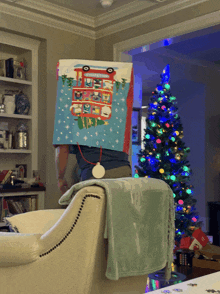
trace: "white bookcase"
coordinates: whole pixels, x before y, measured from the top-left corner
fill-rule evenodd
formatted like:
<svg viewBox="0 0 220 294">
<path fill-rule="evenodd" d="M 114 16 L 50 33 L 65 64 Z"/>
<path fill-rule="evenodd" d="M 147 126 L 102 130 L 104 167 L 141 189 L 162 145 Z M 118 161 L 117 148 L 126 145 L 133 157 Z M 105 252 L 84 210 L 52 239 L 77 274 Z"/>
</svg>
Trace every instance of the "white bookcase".
<svg viewBox="0 0 220 294">
<path fill-rule="evenodd" d="M 0 170 L 14 170 L 17 164 L 27 164 L 27 177 L 30 178 L 33 176 L 33 170 L 38 170 L 38 49 L 41 41 L 39 41 L 8 33 L 1 31 L 0 34 L 0 60 L 2 60 L 10 58 L 25 59 L 27 65 L 26 76 L 26 80 L 4 77 L 6 76 L 0 76 L 0 103 L 2 95 L 5 93 L 5 89 L 10 90 L 21 90 L 29 98 L 30 104 L 30 110 L 28 115 L 24 115 L 0 113 L 0 122 L 8 122 L 9 131 L 16 132 L 18 123 L 22 122 L 26 124 L 28 128 L 28 150 L 4 149 L 0 149 Z M 44 201 L 42 197 L 42 193 L 40 193 L 40 204 L 39 208 L 43 210 L 44 204 L 43 206 Z M 2 193 L 0 193 L 0 200 L 4 197 Z M 12 193 L 11 196 L 16 197 L 16 193 Z M 19 192 L 17 195 L 20 196 Z"/>
<path fill-rule="evenodd" d="M 32 177 L 32 170 L 38 170 L 38 50 L 40 43 L 39 41 L 22 37 L 17 35 L 10 34 L 5 32 L 1 32 L 0 37 L 0 60 L 11 58 L 25 58 L 27 65 L 27 80 L 13 79 L 15 78 L 0 77 L 0 95 L 2 96 L 5 89 L 14 90 L 22 90 L 28 97 L 31 105 L 29 115 L 17 115 L 15 114 L 11 115 L 4 113 L 0 114 L 0 122 L 8 122 L 9 126 L 9 130 L 15 131 L 18 123 L 22 121 L 27 124 L 29 137 L 29 150 L 25 150 L 5 149 L 7 150 L 0 149 L 0 170 L 7 169 L 15 169 L 15 164 L 27 164 L 27 177 Z"/>
</svg>

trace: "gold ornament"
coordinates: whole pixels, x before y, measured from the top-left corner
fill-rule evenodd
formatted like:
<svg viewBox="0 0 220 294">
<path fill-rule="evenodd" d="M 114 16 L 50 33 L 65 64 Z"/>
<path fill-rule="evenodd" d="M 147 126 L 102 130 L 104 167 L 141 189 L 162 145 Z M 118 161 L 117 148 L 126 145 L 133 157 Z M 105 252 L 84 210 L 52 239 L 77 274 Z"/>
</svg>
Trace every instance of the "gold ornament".
<svg viewBox="0 0 220 294">
<path fill-rule="evenodd" d="M 181 160 L 181 157 L 179 153 L 178 153 L 175 155 L 175 159 L 180 160 Z"/>
<path fill-rule="evenodd" d="M 164 173 L 164 169 L 160 169 L 159 171 L 162 175 Z"/>
</svg>

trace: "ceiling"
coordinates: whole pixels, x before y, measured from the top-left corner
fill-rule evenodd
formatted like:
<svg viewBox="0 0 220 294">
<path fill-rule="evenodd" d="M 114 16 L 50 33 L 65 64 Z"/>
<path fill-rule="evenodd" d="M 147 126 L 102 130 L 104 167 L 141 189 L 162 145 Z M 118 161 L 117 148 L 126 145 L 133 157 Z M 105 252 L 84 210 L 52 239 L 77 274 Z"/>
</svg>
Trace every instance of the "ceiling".
<svg viewBox="0 0 220 294">
<path fill-rule="evenodd" d="M 179 1 L 177 0 L 113 0 L 111 7 L 107 8 L 102 7 L 100 0 L 36 0 L 0 0 L 0 2 L 12 6 L 17 7 L 21 7 L 32 12 L 36 12 L 40 14 L 47 14 L 52 16 L 56 10 L 56 17 L 58 16 L 61 18 L 66 18 L 66 15 L 71 14 L 77 18 L 78 18 L 78 14 L 82 17 L 88 16 L 90 20 L 94 21 L 94 18 L 98 18 L 106 15 L 106 23 L 112 21 L 111 16 L 113 15 L 113 20 L 118 16 L 117 18 L 123 17 L 137 13 L 142 14 L 145 10 L 149 11 L 163 6 L 172 3 Z M 76 21 L 73 16 L 72 22 Z M 60 13 L 57 16 L 57 10 Z M 108 20 L 108 14 L 110 17 Z M 84 24 L 87 25 L 87 23 Z"/>
<path fill-rule="evenodd" d="M 71 10 L 85 14 L 91 16 L 96 17 L 104 13 L 111 11 L 115 10 L 113 9 L 123 8 L 124 5 L 130 4 L 134 2 L 138 2 L 139 0 L 133 1 L 135 0 L 115 0 L 110 8 L 103 8 L 101 5 L 100 0 L 47 0 L 47 2 L 49 2 L 53 4 L 58 5 L 63 8 L 71 9 Z M 155 1 L 142 1 L 145 2 L 149 2 L 150 4 L 154 4 L 151 2 L 157 2 Z"/>
<path fill-rule="evenodd" d="M 190 58 L 198 60 L 202 60 L 212 62 L 216 64 L 220 64 L 220 28 L 219 31 L 214 33 L 210 33 L 204 36 L 194 37 L 196 38 L 186 40 L 178 43 L 172 44 L 169 46 L 169 50 L 178 52 L 178 53 L 190 56 Z"/>
<path fill-rule="evenodd" d="M 128 52 L 129 54 L 133 55 L 134 68 L 136 72 L 141 73 L 143 92 L 148 98 L 155 87 L 160 81 L 160 75 L 165 65 L 164 63 L 168 60 L 174 64 L 173 62 L 182 60 L 183 63 L 190 64 L 199 65 L 203 67 L 210 67 L 216 70 L 220 71 L 220 25 L 216 26 L 170 39 L 170 45 L 164 46 L 164 42 L 162 41 L 149 45 L 150 50 L 146 52 L 140 52 L 143 51 L 143 47 L 134 49 Z M 178 76 L 172 76 L 172 83 L 179 79 Z M 177 72 L 177 67 L 174 71 Z"/>
<path fill-rule="evenodd" d="M 113 0 L 113 5 L 109 8 L 103 8 L 99 0 L 14 0 L 0 0 L 0 16 L 1 18 L 1 13 L 19 17 L 37 23 L 70 32 L 96 40 L 134 27 L 142 24 L 197 5 L 210 0 Z"/>
<path fill-rule="evenodd" d="M 128 51 L 127 50 L 127 54 L 134 55 L 140 54 L 140 52 L 142 56 L 147 56 L 149 51 L 152 52 L 154 51 L 159 54 L 177 55 L 183 57 L 193 60 L 210 62 L 216 64 L 220 64 L 220 25 L 215 26 L 183 35 L 168 39 L 167 38 L 168 43 L 165 43 L 164 40 L 149 45 L 148 52 L 143 52 L 143 47 L 141 47 Z"/>
</svg>

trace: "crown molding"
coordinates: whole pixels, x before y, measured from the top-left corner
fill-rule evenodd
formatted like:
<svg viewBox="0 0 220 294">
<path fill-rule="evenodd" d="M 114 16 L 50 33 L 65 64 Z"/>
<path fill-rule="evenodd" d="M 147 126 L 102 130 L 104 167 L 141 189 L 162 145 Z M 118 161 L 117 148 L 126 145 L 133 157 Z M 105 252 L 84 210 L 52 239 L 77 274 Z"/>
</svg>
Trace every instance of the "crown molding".
<svg viewBox="0 0 220 294">
<path fill-rule="evenodd" d="M 92 39 L 96 40 L 96 36 L 94 30 L 90 29 L 83 28 L 79 26 L 67 23 L 64 21 L 57 20 L 51 17 L 46 16 L 38 14 L 38 13 L 28 11 L 22 8 L 12 6 L 4 3 L 0 3 L 0 9 L 1 13 L 3 13 L 7 15 L 11 15 L 20 18 L 44 25 L 55 28 L 57 29 L 66 31 Z"/>
<path fill-rule="evenodd" d="M 96 38 L 98 39 L 118 32 L 124 30 L 128 29 L 135 26 L 140 25 L 152 20 L 156 19 L 160 17 L 165 16 L 190 7 L 209 1 L 210 0 L 179 0 L 179 1 L 169 4 L 166 5 L 148 12 L 142 14 L 125 21 L 120 22 L 120 26 L 119 23 L 118 23 L 105 28 L 101 29 L 96 32 Z"/>
<path fill-rule="evenodd" d="M 104 25 L 110 22 L 115 21 L 122 18 L 134 13 L 141 11 L 147 8 L 149 8 L 153 6 L 158 5 L 158 3 L 154 3 L 146 1 L 135 1 L 133 2 L 132 2 L 119 8 L 112 10 L 97 17 L 96 16 L 95 23 L 95 27 L 100 27 L 98 26 Z"/>
<path fill-rule="evenodd" d="M 121 42 L 117 43 L 113 45 L 113 59 L 116 63 L 121 61 L 121 54 L 126 51 L 143 46 L 147 44 L 151 44 L 157 42 L 162 39 L 171 38 L 200 30 L 220 24 L 220 10 L 215 12 L 204 15 L 187 21 L 176 24 L 172 26 L 166 27 L 159 30 L 138 36 Z"/>
<path fill-rule="evenodd" d="M 54 18 L 55 14 L 60 17 L 61 6 L 47 4 L 49 3 L 43 0 L 38 0 L 37 4 L 32 0 L 24 0 L 18 3 L 26 7 L 19 7 L 0 2 L 1 13 L 7 14 L 34 22 L 61 30 L 66 31 L 95 40 L 127 29 L 147 22 L 189 7 L 200 4 L 210 0 L 181 0 L 161 7 L 140 15 L 107 27 L 96 31 L 94 29 L 97 25 L 104 24 L 104 17 L 107 23 L 113 19 L 117 20 L 120 15 L 125 16 L 129 14 L 129 6 L 132 14 L 134 10 L 138 11 L 143 10 L 144 7 L 142 1 L 140 1 L 140 6 L 137 2 L 133 2 L 129 5 L 126 5 L 124 13 L 121 9 L 115 10 L 115 19 L 112 11 L 101 16 L 95 21 L 95 18 L 89 16 L 74 12 L 65 9 L 64 15 L 67 20 L 72 20 L 77 21 L 82 24 L 87 24 L 91 21 L 90 26 L 94 28 L 86 28 L 65 22 L 65 18 L 63 21 Z M 51 17 L 39 14 L 39 13 L 26 10 L 27 7 L 44 12 L 46 13 L 51 12 Z M 59 15 L 57 10 L 59 8 Z M 112 19 L 109 19 L 111 15 Z"/>
<path fill-rule="evenodd" d="M 37 40 L 33 39 L 30 39 L 22 36 L 18 36 L 7 32 L 1 31 L 0 38 L 0 43 L 6 44 L 8 45 L 15 46 L 31 50 L 38 50 L 39 47 L 41 42 Z"/>
<path fill-rule="evenodd" d="M 85 25 L 92 28 L 95 28 L 99 26 L 104 25 L 112 21 L 115 21 L 122 18 L 134 13 L 158 4 L 158 3 L 147 2 L 143 1 L 135 1 L 128 4 L 115 9 L 101 15 L 97 17 L 93 17 L 58 5 L 48 2 L 44 0 L 21 0 L 15 4 L 28 8 L 33 9 L 40 11 L 44 13 L 51 14 L 52 17 L 56 16 L 57 17 L 61 17 L 65 20 L 73 21 L 77 23 Z"/>
<path fill-rule="evenodd" d="M 79 12 L 74 11 L 70 9 L 42 0 L 23 0 L 16 3 L 24 7 L 37 10 L 51 15 L 52 16 L 61 17 L 61 15 L 64 20 L 73 21 L 74 19 L 74 22 L 85 25 L 89 27 L 95 28 L 95 18 Z"/>
</svg>

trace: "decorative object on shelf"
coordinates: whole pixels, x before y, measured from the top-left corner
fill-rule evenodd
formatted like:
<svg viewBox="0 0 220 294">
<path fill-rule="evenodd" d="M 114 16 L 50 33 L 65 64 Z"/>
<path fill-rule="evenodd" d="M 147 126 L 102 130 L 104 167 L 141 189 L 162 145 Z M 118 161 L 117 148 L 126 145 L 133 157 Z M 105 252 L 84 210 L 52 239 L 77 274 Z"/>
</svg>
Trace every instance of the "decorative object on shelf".
<svg viewBox="0 0 220 294">
<path fill-rule="evenodd" d="M 14 114 L 15 110 L 15 96 L 17 95 L 4 95 L 4 96 L 3 100 L 4 98 L 5 112 L 8 114 Z"/>
<path fill-rule="evenodd" d="M 8 147 L 8 136 L 9 132 L 8 127 L 8 122 L 0 122 L 0 149 L 7 149 Z"/>
<path fill-rule="evenodd" d="M 39 170 L 33 170 L 33 178 L 35 178 L 35 182 L 39 182 L 40 180 L 40 174 Z"/>
<path fill-rule="evenodd" d="M 14 59 L 14 77 L 15 79 L 19 79 L 26 80 L 26 71 L 25 60 L 23 59 L 20 60 Z"/>
<path fill-rule="evenodd" d="M 1 99 L 0 106 L 0 113 L 5 113 L 5 109 L 4 100 L 4 96 L 3 94 Z"/>
<path fill-rule="evenodd" d="M 16 164 L 16 168 L 18 171 L 18 176 L 16 177 L 21 178 L 27 178 L 27 164 Z"/>
<path fill-rule="evenodd" d="M 24 94 L 22 93 L 24 92 L 20 92 L 19 94 L 15 96 L 15 101 L 16 105 L 15 114 L 28 115 L 30 108 L 30 103 L 28 97 Z"/>
<path fill-rule="evenodd" d="M 8 149 L 13 149 L 13 143 L 12 145 L 13 141 L 13 133 L 9 131 L 8 138 Z"/>
<path fill-rule="evenodd" d="M 6 131 L 0 130 L 0 149 L 4 149 L 5 147 L 6 135 Z"/>
<path fill-rule="evenodd" d="M 4 76 L 5 77 L 19 79 L 26 80 L 26 62 L 24 58 L 18 60 L 15 56 L 15 58 L 10 58 L 6 60 L 0 60 L 0 76 Z"/>
<path fill-rule="evenodd" d="M 28 149 L 28 134 L 27 127 L 24 123 L 20 122 L 17 127 L 17 130 L 15 135 L 15 139 L 16 149 Z"/>
<path fill-rule="evenodd" d="M 3 102 L 1 105 L 0 103 L 0 113 L 5 113 L 5 106 Z"/>
</svg>

